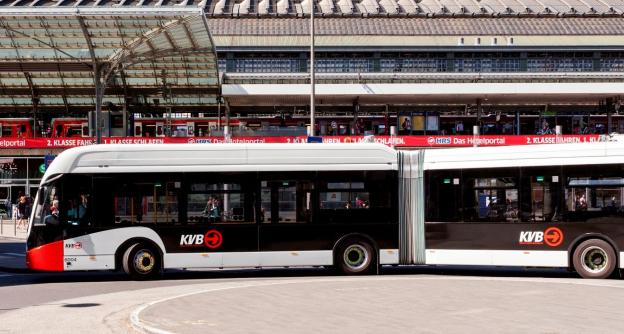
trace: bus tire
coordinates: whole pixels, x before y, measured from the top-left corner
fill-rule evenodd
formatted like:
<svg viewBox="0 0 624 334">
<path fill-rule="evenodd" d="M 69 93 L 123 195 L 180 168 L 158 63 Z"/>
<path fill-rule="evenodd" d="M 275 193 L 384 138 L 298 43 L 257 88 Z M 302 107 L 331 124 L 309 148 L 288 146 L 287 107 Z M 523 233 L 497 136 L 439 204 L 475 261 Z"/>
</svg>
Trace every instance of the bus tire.
<svg viewBox="0 0 624 334">
<path fill-rule="evenodd" d="M 590 239 L 584 241 L 575 248 L 573 255 L 573 264 L 576 271 L 581 277 L 585 278 L 598 279 L 607 278 L 611 276 L 616 268 L 617 262 L 617 256 L 612 246 L 604 240 L 598 239 Z"/>
<path fill-rule="evenodd" d="M 341 273 L 347 275 L 362 275 L 374 273 L 377 265 L 377 258 L 375 248 L 366 240 L 362 238 L 350 238 L 340 243 L 335 254 L 336 268 Z"/>
<path fill-rule="evenodd" d="M 154 247 L 144 243 L 136 243 L 128 247 L 124 253 L 122 261 L 124 272 L 132 278 L 136 280 L 146 280 L 155 278 L 159 276 L 161 267 L 160 254 Z"/>
</svg>

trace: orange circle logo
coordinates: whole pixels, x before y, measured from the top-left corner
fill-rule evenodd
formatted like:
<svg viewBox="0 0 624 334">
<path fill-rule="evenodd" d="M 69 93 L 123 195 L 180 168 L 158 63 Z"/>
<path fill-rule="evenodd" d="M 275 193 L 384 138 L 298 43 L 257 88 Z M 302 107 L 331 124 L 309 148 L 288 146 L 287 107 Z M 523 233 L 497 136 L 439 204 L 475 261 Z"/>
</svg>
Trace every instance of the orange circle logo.
<svg viewBox="0 0 624 334">
<path fill-rule="evenodd" d="M 204 243 L 206 247 L 213 249 L 217 248 L 222 245 L 223 239 L 222 235 L 219 231 L 215 230 L 209 230 L 204 236 Z"/>
<path fill-rule="evenodd" d="M 555 227 L 551 227 L 547 229 L 546 229 L 544 233 L 544 240 L 547 245 L 551 247 L 556 247 L 560 245 L 563 241 L 564 237 L 562 232 L 559 228 Z"/>
</svg>

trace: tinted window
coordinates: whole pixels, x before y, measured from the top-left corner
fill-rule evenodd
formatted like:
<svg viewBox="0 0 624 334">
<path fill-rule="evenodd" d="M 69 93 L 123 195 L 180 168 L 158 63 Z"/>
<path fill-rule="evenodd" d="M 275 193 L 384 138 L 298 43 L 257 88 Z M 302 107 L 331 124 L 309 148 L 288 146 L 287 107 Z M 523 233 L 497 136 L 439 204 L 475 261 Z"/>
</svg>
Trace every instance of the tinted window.
<svg viewBox="0 0 624 334">
<path fill-rule="evenodd" d="M 313 220 L 313 213 L 315 186 L 314 179 L 315 173 L 288 173 L 288 175 L 265 175 L 261 176 L 260 187 L 261 196 L 260 207 L 260 221 L 267 223 L 311 223 Z"/>
<path fill-rule="evenodd" d="M 519 189 L 518 176 L 518 169 L 513 169 L 503 168 L 499 169 L 464 170 L 462 180 L 464 221 L 514 222 L 518 220 Z"/>
<path fill-rule="evenodd" d="M 440 171 L 426 171 L 426 198 L 425 202 L 426 210 L 426 221 L 433 222 L 453 222 L 462 220 L 462 211 L 461 180 L 461 174 L 460 170 Z"/>
<path fill-rule="evenodd" d="M 319 208 L 319 222 L 351 222 L 355 223 L 370 222 L 396 222 L 397 216 L 395 201 L 397 190 L 397 176 L 395 171 L 351 171 L 347 172 L 319 172 L 318 180 L 319 188 L 318 194 Z"/>
<path fill-rule="evenodd" d="M 620 165 L 607 165 L 605 166 L 587 168 L 586 166 L 570 167 L 564 167 L 565 187 L 564 198 L 563 215 L 562 220 L 570 221 L 602 222 L 606 217 L 611 221 L 618 219 L 624 218 L 624 209 L 623 205 L 624 195 L 624 171 Z"/>
<path fill-rule="evenodd" d="M 191 181 L 189 184 L 189 192 L 187 196 L 187 215 L 189 223 L 213 223 L 236 222 L 245 222 L 254 223 L 253 212 L 250 205 L 246 205 L 251 199 L 251 194 L 247 194 L 243 191 L 243 186 L 239 183 L 207 182 L 195 182 Z M 246 206 L 250 209 L 245 210 Z"/>
<path fill-rule="evenodd" d="M 114 215 L 114 222 L 118 224 L 171 224 L 179 222 L 179 200 L 178 196 L 181 190 L 181 182 L 177 177 L 168 175 L 156 174 L 145 174 L 143 175 L 127 175 L 115 178 L 115 183 L 112 190 L 112 196 L 113 202 L 109 203 L 112 207 Z M 103 194 L 108 190 L 102 189 Z"/>
</svg>

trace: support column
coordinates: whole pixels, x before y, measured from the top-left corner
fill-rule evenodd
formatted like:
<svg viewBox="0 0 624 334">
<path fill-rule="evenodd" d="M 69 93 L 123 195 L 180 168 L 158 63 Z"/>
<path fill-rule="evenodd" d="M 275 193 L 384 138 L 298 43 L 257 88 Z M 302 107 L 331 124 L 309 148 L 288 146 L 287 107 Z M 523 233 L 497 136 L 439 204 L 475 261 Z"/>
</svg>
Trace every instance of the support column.
<svg viewBox="0 0 624 334">
<path fill-rule="evenodd" d="M 481 125 L 482 105 L 482 101 L 481 99 L 477 99 L 476 103 L 477 113 L 477 117 L 476 124 L 480 129 Z"/>
<path fill-rule="evenodd" d="M 307 135 L 316 136 L 315 125 L 315 65 L 314 48 L 315 40 L 314 9 L 314 0 L 310 0 L 310 64 L 310 85 L 311 89 L 310 98 L 310 131 L 312 132 Z"/>
<path fill-rule="evenodd" d="M 25 72 L 23 73 L 28 83 L 31 94 L 31 100 L 33 109 L 33 126 L 32 131 L 33 137 L 37 137 L 37 123 L 38 107 L 40 99 L 39 98 L 37 90 L 33 83 L 31 74 L 29 72 Z"/>
<path fill-rule="evenodd" d="M 95 95 L 96 99 L 95 108 L 95 124 L 96 144 L 101 144 L 102 142 L 103 119 L 102 118 L 102 103 L 105 87 L 104 79 L 101 74 L 101 69 L 99 65 L 95 64 L 94 67 L 97 69 L 94 71 L 95 79 Z"/>
<path fill-rule="evenodd" d="M 217 109 L 217 114 L 218 112 L 217 119 L 217 131 L 221 131 L 221 106 L 223 98 L 222 96 L 218 96 L 217 99 L 217 104 L 218 102 Z"/>
<path fill-rule="evenodd" d="M 358 98 L 356 98 L 353 102 L 353 126 L 351 130 L 351 134 L 354 135 L 361 135 L 361 133 L 359 133 L 358 123 L 359 111 L 360 107 Z"/>
<path fill-rule="evenodd" d="M 614 108 L 613 98 L 607 98 L 605 101 L 605 107 L 607 115 L 607 129 L 606 134 L 609 134 L 613 132 L 613 123 L 612 116 Z"/>
<path fill-rule="evenodd" d="M 225 139 L 229 139 L 231 138 L 230 119 L 230 107 L 228 99 L 224 99 L 225 115 L 225 120 L 224 133 Z"/>
</svg>

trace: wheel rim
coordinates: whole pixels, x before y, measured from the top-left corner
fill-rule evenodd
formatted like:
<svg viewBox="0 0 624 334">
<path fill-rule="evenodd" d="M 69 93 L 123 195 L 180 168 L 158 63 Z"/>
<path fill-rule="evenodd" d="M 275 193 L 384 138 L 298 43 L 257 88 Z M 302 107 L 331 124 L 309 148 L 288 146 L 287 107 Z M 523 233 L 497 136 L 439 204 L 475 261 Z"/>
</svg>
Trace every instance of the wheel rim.
<svg viewBox="0 0 624 334">
<path fill-rule="evenodd" d="M 156 262 L 155 257 L 152 252 L 146 249 L 142 249 L 135 254 L 134 259 L 134 266 L 136 271 L 142 274 L 146 274 L 150 273 L 153 269 Z"/>
<path fill-rule="evenodd" d="M 358 271 L 363 269 L 367 267 L 370 260 L 370 256 L 367 249 L 361 245 L 355 244 L 356 245 L 351 245 L 345 249 L 343 256 L 344 262 L 349 269 L 354 271 Z"/>
<path fill-rule="evenodd" d="M 601 247 L 592 246 L 584 250 L 582 254 L 582 262 L 583 268 L 589 272 L 594 273 L 599 273 L 603 271 L 608 267 L 609 263 L 609 258 L 605 251 Z"/>
</svg>

